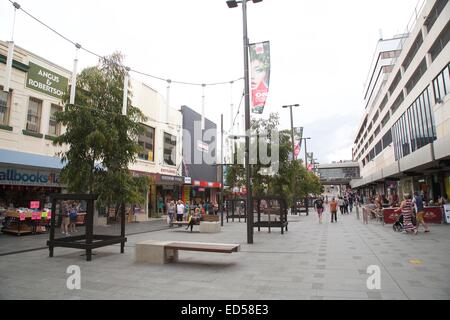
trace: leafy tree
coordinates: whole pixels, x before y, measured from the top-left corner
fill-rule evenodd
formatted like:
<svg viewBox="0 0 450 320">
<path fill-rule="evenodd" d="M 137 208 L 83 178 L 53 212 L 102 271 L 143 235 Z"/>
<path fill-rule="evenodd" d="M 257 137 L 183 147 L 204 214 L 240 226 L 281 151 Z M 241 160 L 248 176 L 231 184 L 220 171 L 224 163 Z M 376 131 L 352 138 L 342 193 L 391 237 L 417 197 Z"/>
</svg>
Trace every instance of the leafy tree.
<svg viewBox="0 0 450 320">
<path fill-rule="evenodd" d="M 67 186 L 70 192 L 99 194 L 98 204 L 102 206 L 116 205 L 116 210 L 121 203 L 138 203 L 144 200 L 142 195 L 149 182 L 148 178 L 134 178 L 128 169 L 128 165 L 134 162 L 140 149 L 137 140 L 138 135 L 143 131 L 140 123 L 147 120 L 141 111 L 131 105 L 131 99 L 128 100 L 128 111 L 126 116 L 122 115 L 123 92 L 125 69 L 122 62 L 124 57 L 119 53 L 115 53 L 109 57 L 100 60 L 98 66 L 85 69 L 78 75 L 75 105 L 66 104 L 64 111 L 56 113 L 56 120 L 66 127 L 66 132 L 55 139 L 54 144 L 60 146 L 65 145 L 69 147 L 68 151 L 59 153 L 66 164 L 61 173 L 62 180 Z M 68 97 L 64 100 L 67 104 Z"/>
<path fill-rule="evenodd" d="M 252 122 L 252 135 L 258 137 L 258 139 L 265 139 L 269 146 L 268 155 L 270 156 L 271 147 L 274 147 L 274 144 L 278 144 L 279 155 L 279 159 L 277 164 L 279 169 L 276 174 L 269 176 L 262 174 L 262 169 L 270 166 L 263 166 L 259 158 L 259 149 L 258 154 L 257 165 L 252 165 L 252 182 L 253 194 L 256 196 L 262 196 L 266 195 L 275 196 L 281 196 L 287 200 L 289 206 L 293 206 L 293 199 L 303 199 L 310 194 L 321 194 L 323 189 L 318 178 L 312 172 L 308 172 L 301 161 L 291 161 L 292 148 L 291 135 L 290 131 L 283 131 L 279 132 L 279 140 L 275 141 L 270 133 L 277 129 L 279 125 L 279 118 L 278 114 L 274 113 L 267 119 L 254 119 Z M 227 181 L 230 186 L 245 186 L 245 168 L 241 165 L 232 165 L 228 171 Z M 235 156 L 234 154 L 236 164 L 236 153 Z"/>
</svg>

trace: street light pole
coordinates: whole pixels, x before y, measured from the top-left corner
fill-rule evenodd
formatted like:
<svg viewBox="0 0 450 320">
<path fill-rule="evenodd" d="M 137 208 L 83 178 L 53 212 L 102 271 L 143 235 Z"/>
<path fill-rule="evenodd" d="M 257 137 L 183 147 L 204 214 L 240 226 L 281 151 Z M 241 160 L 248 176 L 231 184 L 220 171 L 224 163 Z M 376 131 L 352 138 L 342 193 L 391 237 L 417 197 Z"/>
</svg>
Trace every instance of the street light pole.
<svg viewBox="0 0 450 320">
<path fill-rule="evenodd" d="M 282 107 L 285 108 L 290 108 L 291 131 L 292 151 L 292 163 L 296 162 L 295 161 L 295 145 L 294 134 L 293 115 L 293 107 L 297 107 L 301 106 L 298 104 L 294 104 L 296 105 L 286 105 Z M 295 187 L 295 177 L 296 176 L 292 175 L 291 180 L 293 198 L 293 202 L 291 212 L 291 214 L 295 214 L 296 206 Z"/>
<path fill-rule="evenodd" d="M 305 166 L 307 170 L 308 168 L 307 152 L 307 140 L 311 140 L 311 138 L 303 138 L 303 139 L 305 142 Z"/>
<path fill-rule="evenodd" d="M 251 170 L 249 161 L 250 137 L 248 136 L 250 127 L 250 101 L 249 74 L 249 60 L 248 44 L 247 13 L 247 0 L 242 0 L 243 23 L 244 45 L 244 61 L 245 95 L 245 155 L 246 177 L 247 201 L 246 200 L 247 218 L 247 240 L 248 244 L 253 244 L 253 234 L 254 230 L 253 225 L 252 194 L 251 177 Z"/>
<path fill-rule="evenodd" d="M 249 81 L 250 83 L 249 74 L 249 54 L 248 47 L 249 45 L 247 23 L 247 2 L 251 0 L 243 0 L 239 1 L 233 0 L 226 0 L 227 4 L 229 8 L 234 8 L 238 6 L 238 2 L 242 4 L 243 20 L 243 28 L 244 60 L 245 97 L 245 155 L 246 177 L 246 182 L 247 198 L 246 202 L 247 216 L 247 240 L 248 244 L 253 244 L 253 237 L 254 227 L 252 201 L 251 171 L 249 160 L 250 140 L 249 134 L 250 126 L 250 92 Z M 252 0 L 255 3 L 263 1 L 261 0 Z"/>
</svg>

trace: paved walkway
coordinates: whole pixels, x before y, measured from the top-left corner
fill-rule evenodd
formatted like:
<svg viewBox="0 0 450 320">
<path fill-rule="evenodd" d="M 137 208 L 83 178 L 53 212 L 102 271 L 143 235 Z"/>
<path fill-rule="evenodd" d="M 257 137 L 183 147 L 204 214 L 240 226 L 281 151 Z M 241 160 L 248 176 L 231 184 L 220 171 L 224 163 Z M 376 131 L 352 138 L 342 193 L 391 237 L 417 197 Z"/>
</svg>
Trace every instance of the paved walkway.
<svg viewBox="0 0 450 320">
<path fill-rule="evenodd" d="M 226 224 L 220 234 L 185 233 L 182 229 L 165 230 L 129 236 L 125 255 L 120 255 L 118 245 L 97 250 L 92 262 L 86 262 L 81 251 L 59 248 L 55 248 L 55 258 L 49 259 L 47 250 L 36 251 L 0 257 L 0 299 L 186 299 L 190 300 L 279 299 L 285 300 L 326 299 L 450 299 L 450 225 L 431 226 L 432 233 L 415 236 L 394 233 L 391 226 L 382 226 L 374 222 L 365 227 L 354 215 L 344 216 L 338 215 L 338 224 L 330 224 L 328 212 L 325 224 L 319 226 L 316 214 L 305 217 L 290 217 L 289 232 L 282 236 L 277 228 L 269 234 L 266 229 L 255 233 L 255 245 L 246 245 L 246 224 L 237 222 Z M 180 263 L 158 266 L 134 263 L 134 248 L 136 241 L 151 240 L 178 240 L 225 243 L 240 243 L 243 251 L 230 255 L 180 252 Z M 70 291 L 66 287 L 66 268 L 71 265 L 78 265 L 81 269 L 81 290 Z M 366 283 L 369 276 L 366 272 L 370 265 L 378 265 L 381 270 L 381 290 L 368 290 Z"/>
</svg>

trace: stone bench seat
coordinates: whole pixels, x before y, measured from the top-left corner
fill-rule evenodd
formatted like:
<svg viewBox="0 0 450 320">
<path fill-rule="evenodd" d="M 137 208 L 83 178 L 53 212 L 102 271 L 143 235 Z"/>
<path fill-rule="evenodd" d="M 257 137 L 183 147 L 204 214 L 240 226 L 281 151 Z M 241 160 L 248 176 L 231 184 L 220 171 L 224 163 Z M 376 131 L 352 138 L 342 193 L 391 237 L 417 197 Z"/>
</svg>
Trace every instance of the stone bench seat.
<svg viewBox="0 0 450 320">
<path fill-rule="evenodd" d="M 178 261 L 178 251 L 190 251 L 212 253 L 220 253 L 229 254 L 240 251 L 240 244 L 220 244 L 210 243 L 188 242 L 179 242 L 181 241 L 167 242 L 149 240 L 151 241 L 147 241 L 136 243 L 135 256 L 135 262 L 144 262 L 154 264 L 165 264 Z"/>
</svg>

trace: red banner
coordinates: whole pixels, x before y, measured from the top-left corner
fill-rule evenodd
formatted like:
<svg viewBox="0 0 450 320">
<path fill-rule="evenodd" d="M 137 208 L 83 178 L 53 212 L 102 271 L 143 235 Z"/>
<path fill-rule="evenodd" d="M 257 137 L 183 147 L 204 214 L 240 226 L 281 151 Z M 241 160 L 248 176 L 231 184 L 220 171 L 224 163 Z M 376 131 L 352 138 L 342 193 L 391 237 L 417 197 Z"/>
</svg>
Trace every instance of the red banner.
<svg viewBox="0 0 450 320">
<path fill-rule="evenodd" d="M 429 208 L 425 208 L 425 212 L 424 219 L 425 223 L 440 224 L 442 223 L 442 208 L 440 207 L 427 207 Z M 387 209 L 383 209 L 384 215 L 384 220 L 386 224 L 394 224 L 398 219 L 400 215 L 400 213 L 395 213 L 395 211 L 399 209 L 397 208 L 385 208 Z"/>
<path fill-rule="evenodd" d="M 252 113 L 259 114 L 263 113 L 268 95 L 270 78 L 270 43 L 267 41 L 259 43 L 249 45 L 251 65 L 251 79 Z"/>
</svg>

